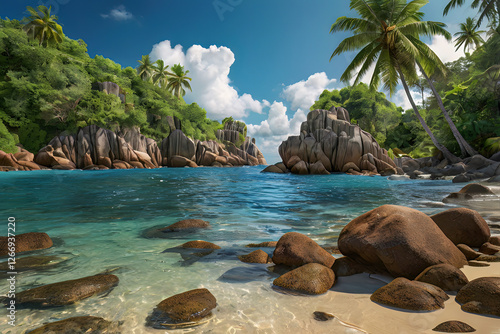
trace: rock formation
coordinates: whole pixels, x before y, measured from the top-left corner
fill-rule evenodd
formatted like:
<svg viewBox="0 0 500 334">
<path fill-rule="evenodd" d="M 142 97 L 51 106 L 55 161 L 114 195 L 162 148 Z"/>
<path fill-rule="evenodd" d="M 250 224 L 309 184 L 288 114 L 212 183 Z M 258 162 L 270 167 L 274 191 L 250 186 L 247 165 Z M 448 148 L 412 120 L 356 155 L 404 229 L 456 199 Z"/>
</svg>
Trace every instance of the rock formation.
<svg viewBox="0 0 500 334">
<path fill-rule="evenodd" d="M 381 174 L 386 175 L 402 173 L 402 170 L 398 170 L 392 159 L 387 155 L 387 151 L 381 148 L 373 136 L 356 125 L 350 123 L 349 112 L 343 108 L 333 107 L 329 110 L 315 110 L 308 113 L 307 120 L 301 124 L 301 132 L 299 136 L 291 136 L 279 146 L 279 153 L 286 168 L 295 174 L 328 174 L 332 172 L 345 172 L 353 174 Z M 267 171 L 279 171 L 275 167 Z"/>
<path fill-rule="evenodd" d="M 255 140 L 246 136 L 240 144 L 240 129 L 232 130 L 232 122 L 225 123 L 225 130 L 218 130 L 218 135 L 222 141 L 202 141 L 189 139 L 180 129 L 174 128 L 181 124 L 172 118 L 171 132 L 168 137 L 163 140 L 159 147 L 156 141 L 141 134 L 138 128 L 125 129 L 116 133 L 93 125 L 80 129 L 76 135 L 63 135 L 55 137 L 35 155 L 23 150 L 15 154 L 7 154 L 0 150 L 0 170 L 31 170 L 48 168 L 57 169 L 116 169 L 172 167 L 223 166 L 237 166 L 266 164 L 264 157 L 255 144 Z"/>
</svg>

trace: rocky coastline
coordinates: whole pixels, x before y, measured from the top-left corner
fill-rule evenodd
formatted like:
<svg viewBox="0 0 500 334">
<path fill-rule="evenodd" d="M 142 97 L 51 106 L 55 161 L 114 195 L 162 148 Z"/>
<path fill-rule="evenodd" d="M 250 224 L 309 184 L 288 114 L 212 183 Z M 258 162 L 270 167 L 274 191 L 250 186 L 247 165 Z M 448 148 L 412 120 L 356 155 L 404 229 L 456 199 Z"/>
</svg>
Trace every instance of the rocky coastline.
<svg viewBox="0 0 500 334">
<path fill-rule="evenodd" d="M 194 167 L 205 166 L 224 167 L 266 165 L 266 161 L 262 153 L 255 144 L 255 139 L 246 136 L 245 129 L 237 122 L 227 122 L 222 130 L 217 131 L 218 142 L 214 140 L 202 141 L 190 139 L 182 132 L 179 120 L 173 118 L 170 123 L 171 131 L 169 136 L 163 139 L 159 146 L 156 141 L 141 134 L 138 128 L 125 129 L 116 133 L 112 131 L 93 125 L 80 129 L 76 135 L 63 135 L 54 137 L 47 145 L 34 154 L 23 149 L 16 153 L 10 155 L 0 150 L 0 171 L 53 169 L 66 170 L 81 169 L 90 170 L 145 168 L 176 167 Z"/>
</svg>

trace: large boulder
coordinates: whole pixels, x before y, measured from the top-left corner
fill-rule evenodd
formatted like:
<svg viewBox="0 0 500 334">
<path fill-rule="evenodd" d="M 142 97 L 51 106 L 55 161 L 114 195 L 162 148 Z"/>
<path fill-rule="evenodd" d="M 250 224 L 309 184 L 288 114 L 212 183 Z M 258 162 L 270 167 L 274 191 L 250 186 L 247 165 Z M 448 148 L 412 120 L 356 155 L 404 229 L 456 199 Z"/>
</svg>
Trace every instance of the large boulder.
<svg viewBox="0 0 500 334">
<path fill-rule="evenodd" d="M 444 302 L 449 299 L 448 295 L 440 288 L 430 284 L 416 281 L 411 281 L 405 278 L 400 277 L 395 279 L 390 283 L 380 288 L 373 293 L 370 298 L 374 302 L 385 305 L 409 310 L 420 311 L 433 311 L 444 307 Z"/>
<path fill-rule="evenodd" d="M 16 293 L 16 305 L 36 307 L 49 307 L 69 305 L 83 299 L 88 298 L 94 295 L 106 293 L 118 285 L 119 280 L 117 276 L 108 274 L 103 274 L 65 281 L 46 285 Z"/>
<path fill-rule="evenodd" d="M 335 274 L 331 269 L 317 263 L 309 263 L 297 268 L 282 275 L 274 280 L 273 284 L 282 288 L 308 294 L 312 294 L 314 295 L 326 293 L 333 285 L 335 281 Z"/>
<path fill-rule="evenodd" d="M 465 208 L 453 208 L 431 216 L 431 218 L 449 239 L 455 244 L 464 244 L 473 247 L 479 247 L 484 243 L 488 241 L 490 237 L 490 230 L 486 222 L 477 211 Z"/>
<path fill-rule="evenodd" d="M 500 317 L 500 277 L 482 277 L 472 281 L 461 289 L 456 296 L 456 301 L 462 305 L 461 307 L 463 311 L 480 314 L 492 315 Z"/>
<path fill-rule="evenodd" d="M 47 324 L 30 331 L 29 334 L 50 334 L 54 333 L 63 334 L 74 334 L 78 333 L 93 334 L 118 334 L 122 331 L 119 330 L 119 324 L 117 324 L 99 317 L 89 316 L 79 316 L 65 319 Z"/>
<path fill-rule="evenodd" d="M 216 299 L 209 290 L 203 288 L 192 290 L 172 296 L 159 303 L 153 311 L 151 315 L 146 318 L 146 325 L 155 328 L 160 329 L 193 326 L 205 318 L 211 315 L 211 311 L 216 307 Z"/>
<path fill-rule="evenodd" d="M 413 279 L 429 266 L 443 263 L 447 263 L 459 268 L 468 263 L 465 257 L 458 249 L 443 233 L 430 217 L 419 211 L 406 207 L 391 205 L 383 205 L 364 214 L 354 219 L 341 231 L 338 241 L 338 245 L 341 253 L 362 264 L 370 265 L 382 271 L 387 271 L 396 278 L 400 276 Z"/>
<path fill-rule="evenodd" d="M 27 233 L 16 235 L 14 245 L 15 243 L 15 253 L 44 249 L 52 247 L 53 243 L 50 237 L 46 233 L 40 232 L 30 232 Z M 0 237 L 0 256 L 4 256 L 11 252 L 9 245 L 9 237 Z"/>
<path fill-rule="evenodd" d="M 458 291 L 464 286 L 469 283 L 467 278 L 462 271 L 453 266 L 449 264 L 439 264 L 427 268 L 420 274 L 415 278 L 415 281 L 418 281 L 431 284 L 439 287 L 445 291 Z"/>
<path fill-rule="evenodd" d="M 331 268 L 335 260 L 333 256 L 325 250 L 314 241 L 305 235 L 295 232 L 288 232 L 281 237 L 278 242 L 274 251 L 272 259 L 275 264 L 280 264 L 295 267 L 301 266 L 308 263 L 318 263 L 330 268 Z"/>
</svg>

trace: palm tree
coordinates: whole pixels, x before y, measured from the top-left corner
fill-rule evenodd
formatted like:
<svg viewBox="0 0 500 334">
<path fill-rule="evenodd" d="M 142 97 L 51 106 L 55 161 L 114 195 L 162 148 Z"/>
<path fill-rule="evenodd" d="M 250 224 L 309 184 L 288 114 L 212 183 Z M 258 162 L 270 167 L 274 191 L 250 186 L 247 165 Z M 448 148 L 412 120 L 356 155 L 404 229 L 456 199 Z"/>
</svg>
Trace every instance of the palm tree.
<svg viewBox="0 0 500 334">
<path fill-rule="evenodd" d="M 169 65 L 165 66 L 164 61 L 160 59 L 155 62 L 156 66 L 154 68 L 152 78 L 154 84 L 158 84 L 161 88 L 166 88 L 167 86 L 168 80 L 168 76 L 172 74 L 171 73 L 167 71 Z"/>
<path fill-rule="evenodd" d="M 332 26 L 330 32 L 345 31 L 353 31 L 356 35 L 344 39 L 335 50 L 330 59 L 342 53 L 361 49 L 341 76 L 341 81 L 348 82 L 357 74 L 354 81 L 354 85 L 358 83 L 373 65 L 374 71 L 370 83 L 371 89 L 377 89 L 381 81 L 392 96 L 395 91 L 397 85 L 400 80 L 417 117 L 434 144 L 451 163 L 460 160 L 438 141 L 423 119 L 410 93 L 408 82 L 412 84 L 418 80 L 415 62 L 419 59 L 423 65 L 418 66 L 431 72 L 432 66 L 444 72 L 445 67 L 434 52 L 424 43 L 419 40 L 420 35 L 431 36 L 439 34 L 451 39 L 450 34 L 445 30 L 443 23 L 428 21 L 422 21 L 423 13 L 418 10 L 429 2 L 425 0 L 414 0 L 408 3 L 404 0 L 351 0 L 350 7 L 358 12 L 361 18 L 354 18 L 340 17 Z"/>
<path fill-rule="evenodd" d="M 138 61 L 140 65 L 138 66 L 137 71 L 139 76 L 144 80 L 151 80 L 152 75 L 154 70 L 154 65 L 151 61 L 149 55 L 143 55 L 141 60 Z"/>
<path fill-rule="evenodd" d="M 473 0 L 471 7 L 474 8 L 479 8 L 480 15 L 478 19 L 476 27 L 479 27 L 482 23 L 483 19 L 486 17 L 490 21 L 498 22 L 498 18 L 500 14 L 500 0 Z M 450 10 L 455 7 L 462 6 L 465 2 L 465 0 L 451 0 L 447 5 L 443 11 L 443 15 L 447 15 Z"/>
<path fill-rule="evenodd" d="M 41 5 L 37 7 L 38 11 L 31 6 L 27 6 L 27 10 L 32 15 L 22 20 L 27 23 L 23 27 L 23 29 L 30 37 L 39 41 L 39 45 L 43 45 L 45 47 L 56 44 L 61 43 L 64 37 L 62 27 L 57 23 L 58 17 L 50 14 L 51 10 L 51 7 L 47 8 L 46 6 Z"/>
<path fill-rule="evenodd" d="M 465 23 L 460 23 L 460 31 L 453 35 L 457 37 L 455 40 L 456 51 L 458 51 L 463 44 L 464 48 L 464 51 L 467 52 L 467 50 L 471 48 L 472 45 L 475 45 L 475 49 L 485 42 L 484 41 L 480 34 L 486 31 L 476 31 L 477 26 L 475 20 L 472 18 L 468 17 Z"/>
<path fill-rule="evenodd" d="M 180 97 L 185 95 L 186 92 L 184 88 L 185 87 L 192 91 L 191 87 L 188 81 L 192 80 L 191 78 L 186 76 L 189 72 L 189 70 L 184 71 L 184 67 L 179 64 L 171 66 L 172 73 L 170 73 L 170 77 L 168 79 L 167 89 L 179 99 Z"/>
</svg>

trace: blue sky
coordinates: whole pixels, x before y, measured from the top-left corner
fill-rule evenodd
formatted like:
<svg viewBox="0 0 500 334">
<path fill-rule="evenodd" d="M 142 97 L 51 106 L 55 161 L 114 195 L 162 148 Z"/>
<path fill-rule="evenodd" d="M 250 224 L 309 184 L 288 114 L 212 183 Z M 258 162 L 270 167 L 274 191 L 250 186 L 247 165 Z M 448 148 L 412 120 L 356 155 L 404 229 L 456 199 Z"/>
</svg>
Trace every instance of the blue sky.
<svg viewBox="0 0 500 334">
<path fill-rule="evenodd" d="M 220 120 L 229 115 L 246 122 L 269 162 L 278 162 L 277 145 L 289 135 L 296 134 L 311 104 L 325 88 L 340 88 L 346 86 L 338 80 L 353 55 L 341 55 L 328 62 L 332 51 L 347 34 L 329 34 L 330 25 L 340 16 L 356 16 L 349 9 L 349 1 L 345 0 L 155 0 L 130 1 L 102 0 L 17 0 L 0 2 L 0 14 L 1 18 L 20 19 L 26 15 L 26 6 L 51 5 L 66 35 L 73 39 L 82 39 L 87 43 L 89 56 L 102 55 L 126 66 L 136 67 L 141 55 L 150 54 L 154 58 L 161 58 L 171 64 L 180 62 L 191 71 L 193 92 L 186 95 L 186 102 L 196 102 L 206 109 L 209 117 Z M 448 0 L 433 0 L 423 8 L 426 20 L 440 21 L 446 23 L 450 32 L 454 33 L 467 16 L 477 14 L 467 6 L 453 10 L 449 16 L 443 18 L 442 11 Z M 427 41 L 444 61 L 454 60 L 464 53 L 455 53 L 452 45 L 441 38 Z M 406 106 L 407 102 L 401 91 L 390 98 L 399 105 Z"/>
</svg>

